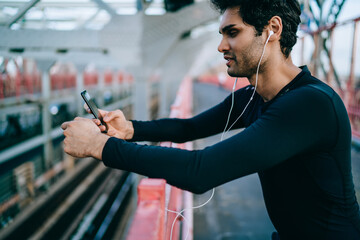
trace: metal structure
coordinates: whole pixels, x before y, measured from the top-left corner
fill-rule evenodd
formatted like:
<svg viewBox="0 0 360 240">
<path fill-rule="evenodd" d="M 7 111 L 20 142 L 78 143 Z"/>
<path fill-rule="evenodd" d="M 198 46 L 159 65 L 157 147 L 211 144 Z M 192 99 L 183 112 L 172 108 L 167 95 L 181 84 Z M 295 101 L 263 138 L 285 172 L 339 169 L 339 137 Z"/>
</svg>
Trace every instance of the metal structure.
<svg viewBox="0 0 360 240">
<path fill-rule="evenodd" d="M 332 30 L 337 24 L 337 19 L 346 1 L 346 0 L 308 0 L 303 2 L 303 21 L 302 30 L 307 33 L 312 35 L 315 47 L 312 57 L 311 67 L 314 75 L 318 76 L 322 74 L 326 76 L 330 74 L 333 75 L 336 85 L 341 93 L 343 90 L 343 86 L 337 72 L 332 61 L 331 51 L 332 45 Z"/>
<path fill-rule="evenodd" d="M 149 94 L 144 94 L 149 88 L 146 83 L 155 70 L 158 72 L 162 70 L 160 66 L 174 52 L 177 45 L 181 45 L 192 29 L 216 19 L 217 15 L 205 1 L 197 3 L 174 13 L 166 13 L 162 15 L 147 15 L 145 10 L 132 15 L 123 15 L 115 14 L 110 5 L 100 0 L 86 3 L 89 4 L 97 4 L 112 16 L 108 23 L 100 30 L 76 29 L 69 31 L 45 29 L 27 29 L 13 30 L 5 27 L 0 30 L 0 55 L 6 57 L 18 56 L 20 50 L 21 56 L 44 60 L 53 59 L 72 62 L 78 65 L 82 65 L 92 62 L 101 67 L 108 67 L 124 69 L 133 74 L 136 80 L 137 88 L 143 93 L 135 96 L 149 96 Z M 177 66 L 177 70 L 170 75 L 163 78 L 175 79 L 179 83 L 189 68 L 189 59 L 194 57 L 199 46 L 185 52 L 184 66 Z M 148 119 L 150 115 L 142 110 L 145 105 L 149 110 L 148 99 L 140 99 L 135 102 L 135 117 L 142 119 Z M 192 43 L 202 43 L 201 39 L 191 39 Z M 32 1 L 32 6 L 36 5 L 36 1 Z M 23 6 L 23 10 L 30 8 L 27 6 Z M 176 92 L 176 84 L 172 90 Z M 12 21 L 7 26 L 14 25 Z"/>
<path fill-rule="evenodd" d="M 311 70 L 314 75 L 324 80 L 336 90 L 342 98 L 347 108 L 351 122 L 354 141 L 358 144 L 360 133 L 359 123 L 360 119 L 359 98 L 359 86 L 360 78 L 356 77 L 355 70 L 356 60 L 358 60 L 358 54 L 359 34 L 358 29 L 360 18 L 360 11 L 356 17 L 345 20 L 339 22 L 338 19 L 342 12 L 347 1 L 345 0 L 308 0 L 303 2 L 303 23 L 301 27 L 302 34 L 299 40 L 299 45 L 301 45 L 301 64 L 309 64 Z M 310 59 L 305 59 L 304 55 L 307 48 L 312 47 L 305 41 L 311 37 L 314 47 Z M 349 56 L 342 62 L 337 61 L 339 54 L 339 49 L 351 50 L 347 53 L 343 52 L 341 54 Z"/>
<path fill-rule="evenodd" d="M 208 28 L 208 24 L 218 19 L 218 14 L 204 1 L 199 1 L 173 12 L 166 12 L 164 2 L 160 1 L 112 0 L 86 0 L 70 1 L 32 0 L 6 1 L 0 0 L 0 128 L 13 131 L 12 136 L 26 132 L 20 128 L 25 122 L 32 122 L 36 115 L 37 126 L 32 125 L 33 133 L 15 141 L 5 140 L 6 146 L 0 150 L 0 181 L 4 187 L 0 194 L 1 227 L 5 225 L 42 191 L 46 191 L 53 182 L 77 162 L 73 159 L 69 159 L 64 156 L 61 145 L 62 133 L 59 124 L 76 116 L 84 114 L 83 104 L 79 94 L 85 87 L 95 99 L 100 107 L 107 109 L 123 109 L 129 118 L 148 119 L 168 115 L 178 87 L 181 81 L 189 72 L 197 56 L 203 49 L 203 43 L 210 35 L 205 32 L 201 35 L 192 33 L 202 28 Z M 27 72 L 31 62 L 34 66 L 34 76 L 28 80 Z M 58 112 L 67 114 L 62 118 L 56 117 Z M 54 15 L 54 9 L 60 12 L 60 16 Z M 59 69 L 64 69 L 62 74 L 55 74 Z"/>
</svg>

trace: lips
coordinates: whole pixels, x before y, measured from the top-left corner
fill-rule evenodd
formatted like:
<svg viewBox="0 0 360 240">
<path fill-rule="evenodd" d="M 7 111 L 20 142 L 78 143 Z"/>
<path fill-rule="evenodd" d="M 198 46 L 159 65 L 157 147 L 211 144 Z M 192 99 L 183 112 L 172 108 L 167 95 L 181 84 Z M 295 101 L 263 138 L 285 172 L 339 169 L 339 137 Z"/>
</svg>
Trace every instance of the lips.
<svg viewBox="0 0 360 240">
<path fill-rule="evenodd" d="M 226 64 L 229 68 L 231 64 L 232 63 L 236 60 L 232 57 L 228 56 L 225 55 L 224 58 L 227 62 L 226 63 Z"/>
</svg>

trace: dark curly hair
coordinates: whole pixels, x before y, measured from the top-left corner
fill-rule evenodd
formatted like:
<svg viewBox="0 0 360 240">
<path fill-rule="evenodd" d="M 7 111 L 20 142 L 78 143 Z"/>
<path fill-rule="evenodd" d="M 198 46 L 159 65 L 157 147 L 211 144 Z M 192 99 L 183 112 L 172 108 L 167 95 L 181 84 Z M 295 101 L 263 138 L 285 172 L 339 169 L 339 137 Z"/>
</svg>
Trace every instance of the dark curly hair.
<svg viewBox="0 0 360 240">
<path fill-rule="evenodd" d="M 279 16 L 282 20 L 283 28 L 280 41 L 281 50 L 285 57 L 288 57 L 297 40 L 296 34 L 300 20 L 301 9 L 297 0 L 210 0 L 214 7 L 222 14 L 224 13 L 226 9 L 234 7 L 240 7 L 239 12 L 240 16 L 246 24 L 251 25 L 255 28 L 257 37 L 261 35 L 265 27 L 269 24 L 269 20 L 274 16 Z"/>
</svg>

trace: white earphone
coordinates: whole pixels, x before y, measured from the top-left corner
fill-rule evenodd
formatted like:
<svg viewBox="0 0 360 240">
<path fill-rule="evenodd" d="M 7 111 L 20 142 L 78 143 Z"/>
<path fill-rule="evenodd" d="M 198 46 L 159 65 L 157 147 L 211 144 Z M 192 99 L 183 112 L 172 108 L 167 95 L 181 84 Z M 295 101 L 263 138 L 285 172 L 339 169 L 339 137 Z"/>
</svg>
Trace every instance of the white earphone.
<svg viewBox="0 0 360 240">
<path fill-rule="evenodd" d="M 244 113 L 248 106 L 252 100 L 256 91 L 258 83 L 258 75 L 261 62 L 265 53 L 266 46 L 268 43 L 270 39 L 270 38 L 274 33 L 271 29 L 269 32 L 269 35 L 264 45 L 262 53 L 260 59 L 258 63 L 256 74 L 256 80 L 253 93 L 252 94 L 248 102 L 242 112 L 239 116 L 228 129 L 227 127 L 229 123 L 231 113 L 233 108 L 234 100 L 234 93 L 236 85 L 238 78 L 235 79 L 234 85 L 232 91 L 232 102 L 230 110 L 228 116 L 226 124 L 223 132 L 221 136 L 221 141 L 222 141 L 226 133 L 229 132 L 234 125 L 240 118 Z"/>
<path fill-rule="evenodd" d="M 271 30 L 269 31 L 269 35 L 268 39 L 275 33 Z"/>
</svg>

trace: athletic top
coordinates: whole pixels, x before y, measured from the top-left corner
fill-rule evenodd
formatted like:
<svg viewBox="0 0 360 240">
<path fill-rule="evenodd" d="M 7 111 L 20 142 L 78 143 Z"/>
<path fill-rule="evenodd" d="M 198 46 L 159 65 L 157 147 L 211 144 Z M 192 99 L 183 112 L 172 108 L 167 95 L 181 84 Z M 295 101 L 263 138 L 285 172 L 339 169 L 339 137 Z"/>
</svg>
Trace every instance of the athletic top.
<svg viewBox="0 0 360 240">
<path fill-rule="evenodd" d="M 225 140 L 201 150 L 190 151 L 156 146 L 141 145 L 111 137 L 105 144 L 102 155 L 103 162 L 107 166 L 134 172 L 154 178 L 164 178 L 170 184 L 195 193 L 203 193 L 226 182 L 254 173 L 258 173 L 261 183 L 266 207 L 270 218 L 282 239 L 311 239 L 322 240 L 342 239 L 360 240 L 360 212 L 355 193 L 351 171 L 351 128 L 346 110 L 341 99 L 329 86 L 312 76 L 306 66 L 302 71 L 271 100 L 265 103 L 257 92 L 242 117 L 235 123 L 234 128 L 245 128 L 243 131 Z M 133 121 L 134 131 L 133 141 L 161 141 L 184 142 L 210 136 L 222 132 L 225 126 L 231 105 L 231 94 L 224 101 L 210 109 L 190 119 L 163 119 L 151 121 Z M 234 93 L 234 105 L 229 126 L 238 118 L 253 93 L 253 87 L 250 85 Z"/>
</svg>

